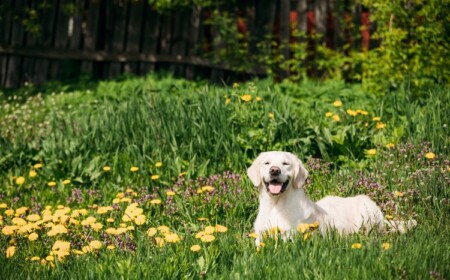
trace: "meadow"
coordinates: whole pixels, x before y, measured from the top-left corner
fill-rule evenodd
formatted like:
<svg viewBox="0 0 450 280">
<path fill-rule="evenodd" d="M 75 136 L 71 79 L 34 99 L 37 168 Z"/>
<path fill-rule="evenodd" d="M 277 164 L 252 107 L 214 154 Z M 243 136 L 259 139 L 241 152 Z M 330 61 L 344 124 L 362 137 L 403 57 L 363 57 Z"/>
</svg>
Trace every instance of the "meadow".
<svg viewBox="0 0 450 280">
<path fill-rule="evenodd" d="M 383 94 L 368 93 L 359 86 L 338 81 L 290 83 L 264 80 L 226 85 L 212 85 L 202 81 L 192 82 L 165 76 L 151 75 L 139 78 L 129 77 L 105 82 L 49 83 L 43 87 L 26 86 L 16 90 L 0 90 L 0 271 L 2 279 L 281 279 L 443 279 L 450 277 L 449 193 L 450 179 L 450 89 L 440 86 L 412 92 L 406 84 Z M 257 210 L 257 191 L 246 176 L 246 169 L 259 152 L 270 150 L 292 151 L 302 159 L 310 173 L 305 190 L 314 201 L 326 195 L 344 195 L 367 194 L 380 205 L 387 219 L 415 219 L 419 224 L 407 234 L 373 232 L 342 237 L 334 234 L 324 237 L 317 233 L 313 226 L 301 229 L 295 239 L 284 243 L 278 238 L 267 238 L 259 249 L 255 247 L 252 226 Z"/>
</svg>

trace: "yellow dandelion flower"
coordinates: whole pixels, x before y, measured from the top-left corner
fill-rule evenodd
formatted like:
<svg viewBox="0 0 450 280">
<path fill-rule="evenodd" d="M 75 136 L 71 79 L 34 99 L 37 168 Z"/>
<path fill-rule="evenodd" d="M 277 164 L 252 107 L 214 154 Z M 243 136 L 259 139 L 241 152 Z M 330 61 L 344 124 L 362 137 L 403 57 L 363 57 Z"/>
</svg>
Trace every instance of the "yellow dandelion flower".
<svg viewBox="0 0 450 280">
<path fill-rule="evenodd" d="M 7 258 L 11 258 L 16 252 L 16 246 L 11 246 L 7 248 L 6 251 L 6 256 Z"/>
<path fill-rule="evenodd" d="M 151 180 L 158 180 L 160 177 L 160 175 L 152 175 L 151 178 Z"/>
<path fill-rule="evenodd" d="M 197 189 L 197 194 L 200 194 L 204 192 L 200 189 Z"/>
<path fill-rule="evenodd" d="M 386 148 L 391 149 L 396 146 L 392 143 L 388 143 L 387 145 L 386 143 Z"/>
<path fill-rule="evenodd" d="M 304 233 L 303 236 L 303 240 L 307 240 L 310 236 L 311 238 L 311 232 L 306 232 L 308 233 Z"/>
<path fill-rule="evenodd" d="M 360 243 L 356 243 L 352 244 L 351 248 L 354 249 L 358 249 L 362 248 L 362 244 Z"/>
<path fill-rule="evenodd" d="M 170 228 L 164 225 L 160 226 L 157 227 L 157 228 L 161 233 L 165 235 L 165 234 L 169 234 L 170 232 Z"/>
<path fill-rule="evenodd" d="M 50 182 L 49 182 L 46 184 L 50 187 L 56 186 L 58 184 L 56 182 L 52 181 Z"/>
<path fill-rule="evenodd" d="M 39 235 L 35 232 L 34 232 L 29 235 L 28 236 L 28 240 L 33 241 L 37 240 L 39 237 Z"/>
<path fill-rule="evenodd" d="M 0 203 L 0 209 L 4 209 L 8 207 L 6 203 Z"/>
<path fill-rule="evenodd" d="M 318 228 L 320 224 L 318 221 L 316 221 L 314 222 L 310 224 L 309 223 L 309 228 L 312 229 Z"/>
<path fill-rule="evenodd" d="M 249 94 L 245 94 L 241 96 L 241 100 L 245 102 L 248 102 L 252 100 L 252 96 Z"/>
<path fill-rule="evenodd" d="M 175 233 L 169 233 L 171 234 L 167 234 L 164 239 L 165 239 L 166 242 L 171 243 L 176 243 L 181 241 L 180 237 Z"/>
<path fill-rule="evenodd" d="M 394 217 L 391 215 L 385 215 L 385 218 L 388 220 L 392 220 Z"/>
<path fill-rule="evenodd" d="M 9 209 L 4 211 L 5 215 L 9 216 L 13 216 L 15 212 L 13 209 Z"/>
<path fill-rule="evenodd" d="M 107 228 L 105 231 L 107 234 L 112 235 L 116 235 L 117 233 L 117 229 L 115 228 L 109 227 L 111 228 Z"/>
<path fill-rule="evenodd" d="M 358 112 L 356 113 L 363 115 L 368 115 L 368 112 L 364 110 L 359 109 L 355 111 Z"/>
<path fill-rule="evenodd" d="M 198 221 L 208 221 L 208 218 L 202 217 L 197 218 Z"/>
<path fill-rule="evenodd" d="M 95 217 L 90 216 L 88 217 L 82 221 L 81 222 L 82 225 L 85 226 L 90 225 L 96 223 L 96 221 L 97 221 Z"/>
<path fill-rule="evenodd" d="M 21 185 L 25 183 L 25 177 L 21 176 L 19 178 L 18 176 L 15 180 L 15 182 L 17 185 Z"/>
<path fill-rule="evenodd" d="M 130 168 L 130 171 L 133 172 L 137 172 L 139 169 L 140 168 L 134 166 Z"/>
<path fill-rule="evenodd" d="M 77 255 L 83 255 L 86 253 L 82 251 L 83 250 L 72 249 L 71 252 Z"/>
<path fill-rule="evenodd" d="M 69 184 L 72 182 L 68 179 L 67 179 L 62 182 L 64 186 L 65 185 Z"/>
<path fill-rule="evenodd" d="M 262 98 L 258 96 L 254 99 L 259 102 L 260 101 L 262 101 Z"/>
<path fill-rule="evenodd" d="M 104 226 L 100 223 L 93 223 L 95 224 L 91 224 L 90 226 L 93 230 L 97 232 L 101 230 L 103 227 Z"/>
<path fill-rule="evenodd" d="M 94 240 L 90 242 L 89 245 L 92 248 L 97 250 L 101 249 L 102 245 L 101 241 L 95 240 Z"/>
<path fill-rule="evenodd" d="M 166 194 L 168 196 L 174 196 L 177 194 L 173 191 L 167 191 Z"/>
<path fill-rule="evenodd" d="M 100 214 L 104 214 L 108 213 L 108 212 L 113 210 L 114 209 L 110 206 L 101 206 L 103 207 L 99 207 L 97 210 L 97 213 Z"/>
<path fill-rule="evenodd" d="M 42 168 L 43 165 L 40 163 L 36 163 L 38 164 L 34 164 L 33 167 L 34 169 L 38 169 Z"/>
<path fill-rule="evenodd" d="M 297 226 L 297 231 L 302 232 L 300 233 L 305 233 L 309 228 L 309 224 L 302 223 Z"/>
<path fill-rule="evenodd" d="M 67 241 L 56 240 L 52 247 L 52 251 L 70 251 L 70 249 L 71 243 Z"/>
<path fill-rule="evenodd" d="M 331 112 L 326 112 L 325 116 L 328 117 L 332 117 L 333 115 L 333 113 Z"/>
<path fill-rule="evenodd" d="M 390 243 L 382 243 L 382 248 L 383 250 L 387 250 L 391 247 Z"/>
<path fill-rule="evenodd" d="M 381 121 L 381 117 L 374 117 L 372 120 L 376 122 L 377 122 Z"/>
<path fill-rule="evenodd" d="M 105 248 L 108 250 L 114 250 L 115 248 L 115 246 L 113 245 L 109 245 Z"/>
<path fill-rule="evenodd" d="M 135 219 L 134 221 L 136 225 L 143 225 L 146 221 L 146 216 L 144 215 L 138 215 Z"/>
<path fill-rule="evenodd" d="M 235 88 L 239 87 L 239 84 L 235 82 L 236 83 L 233 83 L 232 87 Z"/>
<path fill-rule="evenodd" d="M 382 129 L 386 127 L 386 124 L 382 122 L 377 122 L 376 125 L 377 130 L 378 129 Z"/>
<path fill-rule="evenodd" d="M 87 245 L 88 246 L 83 246 L 82 249 L 83 254 L 89 253 L 93 251 L 93 248 L 92 247 Z"/>
<path fill-rule="evenodd" d="M 156 204 L 161 204 L 161 200 L 159 199 L 154 199 L 149 202 L 152 204 L 158 205 Z"/>
<path fill-rule="evenodd" d="M 194 245 L 190 247 L 190 250 L 194 252 L 196 252 L 200 251 L 201 247 L 200 245 Z"/>
<path fill-rule="evenodd" d="M 205 235 L 207 234 L 203 231 L 199 231 L 201 232 L 196 233 L 195 238 L 200 238 Z"/>
<path fill-rule="evenodd" d="M 345 112 L 351 116 L 357 116 L 358 113 L 355 111 L 351 109 L 349 109 Z"/>
<path fill-rule="evenodd" d="M 206 242 L 207 243 L 211 242 L 215 240 L 215 236 L 208 234 L 203 235 L 200 239 L 202 242 Z"/>
<path fill-rule="evenodd" d="M 162 162 L 156 162 L 155 165 L 155 167 L 159 168 L 163 165 Z"/>
<path fill-rule="evenodd" d="M 37 176 L 37 172 L 34 170 L 30 170 L 29 173 L 29 177 L 32 178 L 36 177 Z"/>
<path fill-rule="evenodd" d="M 272 112 L 268 113 L 269 120 L 270 119 L 274 119 L 275 117 L 274 113 Z"/>
<path fill-rule="evenodd" d="M 2 230 L 3 235 L 13 235 L 15 231 L 16 231 L 18 227 L 17 226 L 13 226 L 7 225 L 3 227 Z"/>
<path fill-rule="evenodd" d="M 30 258 L 30 261 L 40 261 L 40 257 L 38 256 L 34 256 Z"/>
<path fill-rule="evenodd" d="M 333 102 L 333 106 L 336 107 L 341 107 L 343 104 L 341 100 L 337 100 Z"/>
<path fill-rule="evenodd" d="M 231 101 L 230 97 L 229 99 L 228 97 L 225 101 L 225 105 L 228 105 Z"/>
<path fill-rule="evenodd" d="M 181 172 L 181 174 L 180 172 L 178 176 L 181 177 L 186 175 L 188 173 L 186 172 Z"/>
<path fill-rule="evenodd" d="M 399 191 L 395 191 L 394 194 L 394 196 L 399 197 L 403 197 L 404 195 L 404 193 Z"/>
<path fill-rule="evenodd" d="M 200 189 L 203 191 L 207 192 L 211 192 L 215 190 L 215 188 L 211 186 L 204 186 Z"/>
<path fill-rule="evenodd" d="M 340 121 L 340 119 L 339 115 L 333 115 L 332 118 L 332 120 L 336 122 Z"/>
<path fill-rule="evenodd" d="M 26 220 L 23 219 L 18 217 L 16 217 L 12 219 L 12 223 L 15 225 L 20 226 L 18 227 L 23 226 L 27 224 Z"/>
<path fill-rule="evenodd" d="M 31 214 L 27 216 L 26 219 L 31 222 L 35 222 L 41 219 L 40 215 L 36 214 Z"/>
<path fill-rule="evenodd" d="M 215 231 L 218 232 L 222 233 L 227 232 L 228 228 L 227 230 L 227 227 L 217 224 L 215 227 Z"/>
<path fill-rule="evenodd" d="M 207 226 L 206 228 L 205 226 L 204 232 L 207 234 L 211 234 L 215 232 L 215 227 L 211 226 Z"/>
<path fill-rule="evenodd" d="M 375 149 L 370 149 L 366 151 L 367 155 L 370 156 L 375 156 L 377 154 L 377 150 Z"/>
<path fill-rule="evenodd" d="M 434 159 L 436 157 L 435 153 L 431 152 L 429 152 L 425 154 L 425 157 L 428 159 Z"/>
<path fill-rule="evenodd" d="M 254 239 L 258 238 L 259 234 L 255 232 L 253 232 L 248 235 L 248 236 L 252 238 L 256 238 Z"/>
<path fill-rule="evenodd" d="M 111 170 L 111 167 L 109 166 L 104 166 L 103 169 L 103 171 L 107 172 Z"/>
<path fill-rule="evenodd" d="M 147 235 L 151 237 L 155 236 L 157 232 L 157 229 L 153 227 L 149 228 L 147 231 Z"/>
</svg>

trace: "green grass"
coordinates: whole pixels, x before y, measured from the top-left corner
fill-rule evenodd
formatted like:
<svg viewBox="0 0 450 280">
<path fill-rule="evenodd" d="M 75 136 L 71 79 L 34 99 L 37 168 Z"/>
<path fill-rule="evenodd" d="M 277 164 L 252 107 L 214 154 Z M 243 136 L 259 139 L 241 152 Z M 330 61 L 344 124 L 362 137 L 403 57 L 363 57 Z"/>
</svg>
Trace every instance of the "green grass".
<svg viewBox="0 0 450 280">
<path fill-rule="evenodd" d="M 364 92 L 359 85 L 350 85 L 336 81 L 317 83 L 311 82 L 275 84 L 268 80 L 226 87 L 156 76 L 95 83 L 83 81 L 78 84 L 49 84 L 41 88 L 30 87 L 0 92 L 0 224 L 0 271 L 5 278 L 82 279 L 198 278 L 221 279 L 349 279 L 448 278 L 450 271 L 449 235 L 450 137 L 450 89 L 440 87 L 423 92 L 412 92 L 404 89 L 378 96 Z M 354 235 L 344 238 L 314 234 L 305 241 L 301 235 L 290 241 L 265 240 L 266 246 L 257 251 L 250 235 L 257 210 L 257 194 L 245 174 L 246 169 L 259 152 L 273 149 L 295 152 L 303 159 L 310 173 L 307 191 L 314 200 L 330 194 L 347 196 L 364 193 L 372 197 L 382 208 L 385 214 L 401 219 L 416 219 L 419 225 L 406 235 L 384 234 Z M 56 240 L 71 241 L 71 250 L 80 250 L 94 239 L 103 242 L 102 249 L 81 255 L 71 251 L 70 256 L 43 264 L 29 259 L 35 255 L 45 260 Z M 45 206 L 50 206 L 53 224 L 65 224 L 69 231 L 55 236 L 48 236 L 52 225 L 47 221 L 26 233 L 17 218 L 37 213 L 43 217 Z M 77 209 L 87 209 L 87 216 L 71 217 L 80 222 L 91 215 L 104 227 L 97 231 L 91 226 L 74 225 L 66 218 L 55 218 L 58 206 L 70 208 L 66 215 L 71 216 Z M 113 201 L 123 196 L 138 203 L 146 219 L 144 224 L 121 220 L 130 202 Z M 161 230 L 154 236 L 147 236 L 147 229 L 164 225 L 183 240 L 159 247 L 157 237 L 165 238 Z M 216 240 L 204 244 L 194 235 L 208 226 L 225 225 L 229 231 L 215 234 Z M 119 228 L 121 223 L 134 227 L 117 236 L 105 233 L 108 227 Z M 105 214 L 97 214 L 98 207 L 112 205 L 115 209 Z M 350 116 L 347 109 L 367 111 L 367 115 Z M 6 250 L 16 245 L 16 253 L 8 259 Z M 31 231 L 39 234 L 37 241 L 28 241 Z M 338 122 L 324 115 L 328 112 L 340 116 Z M 202 245 L 199 252 L 189 251 L 193 244 Z M 12 235 L 6 232 L 15 222 L 17 227 Z M 333 107 L 334 100 L 342 100 L 343 107 Z M 205 186 L 213 186 L 213 192 L 199 191 Z M 353 243 L 362 243 L 362 249 L 351 249 Z M 380 244 L 388 242 L 391 247 L 384 251 Z M 24 213 L 13 212 L 23 206 L 28 207 Z M 368 149 L 376 149 L 376 156 L 369 156 Z M 431 159 L 425 157 L 430 151 L 436 155 Z M 136 173 L 129 170 L 132 166 L 140 167 Z M 247 94 L 251 96 L 250 102 L 241 98 Z M 162 204 L 151 204 L 154 199 L 160 199 Z M 115 245 L 115 250 L 107 250 L 106 245 Z M 168 190 L 176 192 L 175 196 L 167 195 Z M 394 144 L 393 148 L 385 148 L 388 143 Z M 103 166 L 109 166 L 112 170 L 104 171 Z M 32 167 L 41 162 L 42 168 Z"/>
</svg>

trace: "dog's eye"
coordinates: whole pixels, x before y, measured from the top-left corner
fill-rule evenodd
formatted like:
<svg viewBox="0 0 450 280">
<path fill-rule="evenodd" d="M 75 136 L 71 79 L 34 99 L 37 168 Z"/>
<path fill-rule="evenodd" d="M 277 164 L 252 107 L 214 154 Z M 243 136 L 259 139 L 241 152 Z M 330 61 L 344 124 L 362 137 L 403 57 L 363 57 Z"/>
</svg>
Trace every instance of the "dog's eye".
<svg viewBox="0 0 450 280">
<path fill-rule="evenodd" d="M 287 166 L 291 164 L 287 162 L 283 162 L 283 165 Z"/>
<path fill-rule="evenodd" d="M 268 162 L 263 163 L 266 165 L 267 165 L 271 164 Z"/>
</svg>

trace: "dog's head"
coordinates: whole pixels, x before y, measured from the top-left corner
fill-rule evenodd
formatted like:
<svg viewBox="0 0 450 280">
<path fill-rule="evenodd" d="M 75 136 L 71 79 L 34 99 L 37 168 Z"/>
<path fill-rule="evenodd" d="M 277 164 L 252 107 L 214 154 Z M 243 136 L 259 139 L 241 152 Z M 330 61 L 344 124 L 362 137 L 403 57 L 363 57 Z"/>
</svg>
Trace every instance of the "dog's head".
<svg viewBox="0 0 450 280">
<path fill-rule="evenodd" d="M 248 169 L 247 173 L 253 184 L 258 187 L 260 186 L 264 186 L 269 194 L 276 196 L 282 194 L 288 187 L 299 188 L 303 186 L 308 175 L 308 173 L 301 161 L 293 153 L 285 152 L 272 151 L 270 152 L 264 152 L 259 155 Z"/>
</svg>

